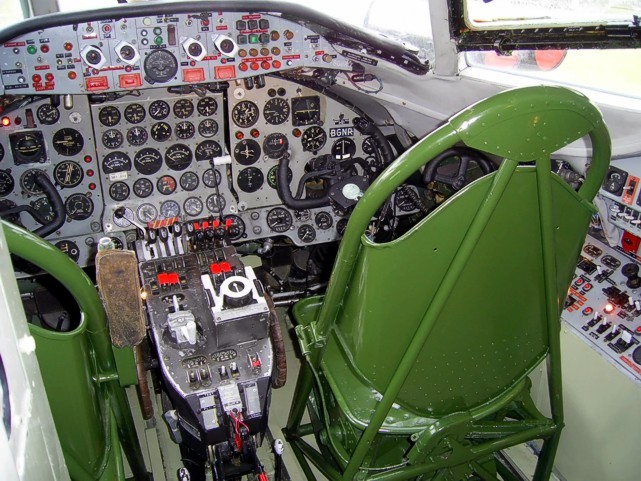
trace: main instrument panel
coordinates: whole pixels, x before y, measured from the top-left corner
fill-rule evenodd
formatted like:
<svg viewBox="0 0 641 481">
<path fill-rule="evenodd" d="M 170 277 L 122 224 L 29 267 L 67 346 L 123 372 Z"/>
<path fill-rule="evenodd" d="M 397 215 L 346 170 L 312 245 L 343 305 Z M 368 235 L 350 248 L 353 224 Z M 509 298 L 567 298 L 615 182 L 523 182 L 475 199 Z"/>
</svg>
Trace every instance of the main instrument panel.
<svg viewBox="0 0 641 481">
<path fill-rule="evenodd" d="M 138 227 L 158 228 L 179 218 L 183 222 L 210 217 L 224 218 L 234 223 L 232 243 L 283 236 L 299 246 L 338 240 L 342 234 L 351 208 L 384 166 L 372 132 L 357 126 L 371 121 L 353 106 L 327 93 L 308 80 L 316 69 L 352 69 L 353 59 L 339 54 L 328 41 L 302 24 L 273 15 L 244 12 L 200 12 L 102 20 L 47 28 L 20 36 L 0 46 L 1 86 L 6 104 L 0 128 L 0 209 L 4 217 L 34 230 L 51 222 L 56 229 L 45 236 L 83 266 L 92 263 L 99 237 L 110 236 L 118 246 L 134 240 Z M 47 178 L 52 188 L 42 187 Z"/>
</svg>

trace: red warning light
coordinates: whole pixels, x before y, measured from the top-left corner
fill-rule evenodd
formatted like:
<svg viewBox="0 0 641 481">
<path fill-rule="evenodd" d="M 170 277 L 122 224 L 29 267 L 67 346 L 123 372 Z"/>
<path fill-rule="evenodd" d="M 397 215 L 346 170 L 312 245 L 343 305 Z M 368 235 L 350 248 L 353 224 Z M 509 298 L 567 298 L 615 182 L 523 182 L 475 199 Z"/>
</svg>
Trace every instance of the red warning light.
<svg viewBox="0 0 641 481">
<path fill-rule="evenodd" d="M 607 303 L 604 308 L 604 312 L 607 314 L 609 314 L 613 312 L 615 308 L 614 307 L 611 303 Z"/>
<path fill-rule="evenodd" d="M 3 127 L 6 127 L 10 125 L 11 123 L 11 119 L 8 117 L 2 117 L 2 118 L 1 122 Z"/>
</svg>

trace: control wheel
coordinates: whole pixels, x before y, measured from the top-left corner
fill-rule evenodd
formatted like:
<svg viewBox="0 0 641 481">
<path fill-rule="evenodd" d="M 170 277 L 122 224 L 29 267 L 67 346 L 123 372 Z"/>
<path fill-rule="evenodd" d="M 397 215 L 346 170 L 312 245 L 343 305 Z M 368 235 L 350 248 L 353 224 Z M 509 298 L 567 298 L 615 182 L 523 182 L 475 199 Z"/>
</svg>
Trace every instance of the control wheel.
<svg viewBox="0 0 641 481">
<path fill-rule="evenodd" d="M 482 170 L 482 175 L 486 175 L 494 171 L 494 166 L 490 159 L 484 154 L 474 149 L 462 147 L 456 147 L 445 150 L 427 164 L 423 173 L 423 182 L 427 184 L 433 181 L 441 182 L 450 186 L 456 191 L 461 189 L 476 178 L 469 176 L 473 166 L 469 164 L 476 164 Z M 458 159 L 458 166 L 455 173 L 451 173 L 456 163 L 450 162 L 453 159 Z"/>
</svg>

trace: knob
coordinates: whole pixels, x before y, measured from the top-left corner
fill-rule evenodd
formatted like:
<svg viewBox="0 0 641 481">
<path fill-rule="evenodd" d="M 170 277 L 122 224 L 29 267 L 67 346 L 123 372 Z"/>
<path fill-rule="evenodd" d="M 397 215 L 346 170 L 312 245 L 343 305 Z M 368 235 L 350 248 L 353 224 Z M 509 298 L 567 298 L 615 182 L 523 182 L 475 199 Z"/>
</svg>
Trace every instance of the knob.
<svg viewBox="0 0 641 481">
<path fill-rule="evenodd" d="M 634 263 L 627 263 L 622 268 L 622 273 L 627 279 L 626 286 L 631 289 L 636 289 L 641 287 L 641 277 L 638 276 L 639 270 L 638 264 Z"/>
</svg>

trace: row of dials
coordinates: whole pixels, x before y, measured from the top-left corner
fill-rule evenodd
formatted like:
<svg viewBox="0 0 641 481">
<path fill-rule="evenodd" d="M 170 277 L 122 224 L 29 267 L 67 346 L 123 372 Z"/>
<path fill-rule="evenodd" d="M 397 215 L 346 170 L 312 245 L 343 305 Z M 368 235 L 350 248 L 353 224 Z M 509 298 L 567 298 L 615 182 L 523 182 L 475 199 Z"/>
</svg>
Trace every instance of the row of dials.
<svg viewBox="0 0 641 481">
<path fill-rule="evenodd" d="M 321 119 L 321 105 L 319 96 L 292 97 L 291 102 L 291 107 L 288 99 L 281 97 L 286 94 L 286 89 L 269 89 L 267 94 L 271 97 L 265 104 L 263 110 L 263 117 L 266 123 L 273 125 L 279 125 L 284 123 L 288 120 L 291 112 L 293 126 L 306 126 L 320 123 Z M 233 121 L 238 127 L 245 128 L 251 127 L 257 123 L 260 117 L 260 109 L 257 104 L 249 100 L 242 100 L 234 106 L 231 113 L 231 117 Z"/>
<path fill-rule="evenodd" d="M 222 213 L 226 205 L 226 200 L 223 194 L 211 194 L 204 199 L 199 196 L 191 196 L 185 199 L 181 204 L 174 200 L 167 200 L 161 203 L 159 207 L 151 203 L 144 203 L 138 206 L 135 212 L 136 216 L 140 222 L 145 224 L 156 220 L 159 218 L 170 218 L 180 216 L 183 212 L 187 215 L 193 217 L 200 216 L 206 210 L 209 214 L 218 215 Z M 119 218 L 114 216 L 114 222 L 118 227 L 126 228 L 131 225 L 126 216 Z M 112 185 L 121 185 L 126 187 L 126 184 L 119 182 Z"/>
<path fill-rule="evenodd" d="M 53 171 L 53 181 L 61 188 L 73 188 L 81 184 L 86 174 L 78 162 L 67 160 L 57 163 Z M 35 183 L 35 172 L 41 172 L 37 169 L 29 169 L 22 173 L 19 181 L 22 191 L 28 195 L 38 195 L 43 193 L 42 188 Z M 13 192 L 15 185 L 15 181 L 11 173 L 11 168 L 4 170 L 0 170 L 0 197 L 6 196 Z"/>
<path fill-rule="evenodd" d="M 315 241 L 317 236 L 317 229 L 324 231 L 331 229 L 334 225 L 334 218 L 329 212 L 325 211 L 318 212 L 313 216 L 308 209 L 294 211 L 293 215 L 288 209 L 281 207 L 276 207 L 268 211 L 266 218 L 267 225 L 272 232 L 280 234 L 284 234 L 294 228 L 294 216 L 297 222 L 304 222 L 297 228 L 297 235 L 299 240 L 304 243 L 311 243 Z M 339 235 L 342 236 L 347 225 L 348 219 L 344 218 L 338 221 L 336 225 L 336 229 Z"/>
<path fill-rule="evenodd" d="M 202 97 L 196 104 L 190 99 L 183 98 L 176 101 L 171 108 L 167 102 L 163 100 L 156 100 L 150 103 L 148 109 L 149 116 L 154 120 L 159 121 L 166 119 L 173 110 L 174 116 L 180 119 L 186 119 L 192 116 L 196 110 L 201 115 L 205 117 L 209 117 L 215 114 L 218 108 L 218 102 L 212 97 Z M 100 109 L 98 116 L 100 123 L 106 127 L 113 127 L 120 123 L 123 117 L 130 124 L 138 124 L 145 120 L 147 112 L 144 106 L 139 103 L 131 103 L 126 106 L 122 114 L 118 107 L 109 105 Z"/>
<path fill-rule="evenodd" d="M 158 122 L 153 124 L 148 131 L 144 126 L 134 126 L 130 128 L 124 133 L 117 129 L 109 129 L 103 132 L 101 139 L 103 146 L 109 149 L 117 149 L 123 145 L 125 138 L 131 146 L 139 146 L 143 145 L 148 141 L 149 137 L 158 142 L 168 141 L 173 134 L 177 139 L 186 140 L 193 138 L 197 131 L 200 137 L 208 138 L 215 136 L 218 132 L 219 128 L 218 124 L 215 120 L 207 118 L 200 121 L 196 127 L 192 122 L 186 120 L 176 123 L 173 127 L 167 122 Z"/>
<path fill-rule="evenodd" d="M 10 141 L 14 162 L 17 165 L 35 163 L 43 163 L 47 161 L 47 155 L 43 133 L 38 130 L 26 130 L 10 134 Z M 83 151 L 84 145 L 84 139 L 82 135 L 78 130 L 67 127 L 58 130 L 54 132 L 51 138 L 51 144 L 56 152 L 60 155 L 70 157 L 77 155 Z"/>
</svg>

